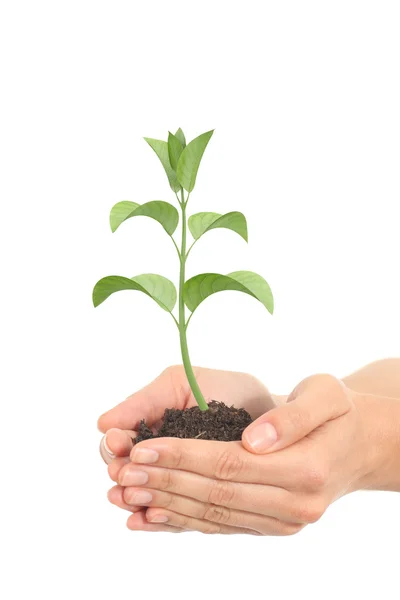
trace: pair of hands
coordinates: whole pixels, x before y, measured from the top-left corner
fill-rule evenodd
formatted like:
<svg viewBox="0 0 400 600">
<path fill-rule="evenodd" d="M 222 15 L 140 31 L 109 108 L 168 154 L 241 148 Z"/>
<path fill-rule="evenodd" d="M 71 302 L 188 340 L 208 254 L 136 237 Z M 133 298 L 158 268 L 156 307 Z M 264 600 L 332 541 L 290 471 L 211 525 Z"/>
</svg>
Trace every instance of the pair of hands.
<svg viewBox="0 0 400 600">
<path fill-rule="evenodd" d="M 319 519 L 329 505 L 340 496 L 366 485 L 372 466 L 368 429 L 364 416 L 365 398 L 349 389 L 340 381 L 329 375 L 317 375 L 304 380 L 284 402 L 272 397 L 264 386 L 251 375 L 203 369 L 196 369 L 196 375 L 205 397 L 217 399 L 229 405 L 246 408 L 255 420 L 245 431 L 241 442 L 220 442 L 191 439 L 161 438 L 144 441 L 134 447 L 135 428 L 143 417 L 150 426 L 156 427 L 167 407 L 184 408 L 195 405 L 182 367 L 170 367 L 152 383 L 100 417 L 98 427 L 106 435 L 102 442 L 102 454 L 108 465 L 109 476 L 117 484 L 107 493 L 110 502 L 132 513 L 126 525 L 133 530 L 181 532 L 187 530 L 209 533 L 243 533 L 257 535 L 291 535 Z"/>
</svg>

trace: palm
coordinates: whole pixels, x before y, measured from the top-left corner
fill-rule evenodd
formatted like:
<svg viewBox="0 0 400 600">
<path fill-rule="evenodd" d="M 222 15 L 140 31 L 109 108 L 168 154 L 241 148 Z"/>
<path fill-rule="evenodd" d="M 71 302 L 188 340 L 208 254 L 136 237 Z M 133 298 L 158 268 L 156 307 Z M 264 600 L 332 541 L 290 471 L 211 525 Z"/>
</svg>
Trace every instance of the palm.
<svg viewBox="0 0 400 600">
<path fill-rule="evenodd" d="M 149 426 L 155 426 L 163 415 L 166 408 L 175 408 L 182 409 L 197 405 L 192 394 L 182 367 L 171 367 L 165 371 L 150 384 L 123 402 L 100 417 L 98 424 L 100 430 L 104 432 L 112 428 L 131 430 L 136 429 L 141 419 L 145 419 Z M 273 399 L 265 386 L 255 378 L 248 374 L 207 369 L 195 368 L 195 374 L 206 400 L 214 399 L 236 407 L 246 408 L 254 419 L 274 406 Z"/>
<path fill-rule="evenodd" d="M 229 406 L 233 405 L 238 408 L 245 408 L 251 415 L 253 419 L 258 417 L 265 412 L 274 406 L 273 400 L 267 388 L 258 380 L 249 374 L 208 369 L 196 369 L 197 380 L 207 400 L 212 399 L 223 402 Z M 189 391 L 186 406 L 195 406 L 196 402 L 191 393 Z"/>
</svg>

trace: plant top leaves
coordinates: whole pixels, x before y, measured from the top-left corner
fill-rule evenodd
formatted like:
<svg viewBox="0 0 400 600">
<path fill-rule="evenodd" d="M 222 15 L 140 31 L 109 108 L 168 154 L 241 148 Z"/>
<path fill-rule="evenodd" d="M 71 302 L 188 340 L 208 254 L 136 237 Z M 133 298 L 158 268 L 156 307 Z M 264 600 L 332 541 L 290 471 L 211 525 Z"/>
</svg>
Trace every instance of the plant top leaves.
<svg viewBox="0 0 400 600">
<path fill-rule="evenodd" d="M 211 212 L 202 212 L 192 215 L 188 220 L 188 226 L 192 235 L 195 240 L 199 239 L 204 233 L 213 229 L 220 228 L 224 228 L 229 229 L 237 233 L 247 242 L 248 240 L 248 234 L 246 218 L 242 213 L 234 211 L 223 215 Z"/>
<path fill-rule="evenodd" d="M 145 203 L 141 205 L 130 201 L 123 201 L 119 202 L 112 207 L 110 214 L 110 224 L 112 232 L 115 232 L 118 227 L 125 221 L 130 218 L 137 216 L 147 216 L 159 222 L 171 237 L 177 227 L 179 220 L 179 215 L 177 209 L 172 205 L 167 202 L 158 200 Z"/>
<path fill-rule="evenodd" d="M 162 276 L 155 274 L 144 274 L 129 278 L 118 276 L 111 276 L 105 277 L 99 280 L 94 287 L 93 292 L 93 303 L 96 308 L 98 306 L 111 295 L 116 292 L 126 290 L 135 290 L 143 292 L 154 300 L 160 307 L 169 312 L 171 312 L 176 304 L 177 294 L 174 284 L 168 279 Z"/>
<path fill-rule="evenodd" d="M 259 275 L 250 271 L 237 271 L 227 275 L 223 275 L 214 273 L 204 273 L 191 278 L 184 284 L 184 301 L 189 310 L 194 312 L 199 305 L 208 297 L 213 294 L 221 291 L 234 290 L 246 293 L 252 296 L 261 302 L 272 315 L 274 307 L 273 295 L 269 284 Z"/>
<path fill-rule="evenodd" d="M 202 134 L 187 144 L 180 156 L 177 166 L 177 170 L 176 173 L 178 181 L 185 190 L 190 193 L 194 188 L 200 163 L 205 150 L 214 130 Z"/>
<path fill-rule="evenodd" d="M 175 172 L 172 168 L 170 162 L 168 148 L 168 143 L 164 141 L 150 138 L 144 138 L 145 140 L 151 147 L 157 155 L 159 159 L 163 166 L 168 178 L 170 185 L 171 189 L 175 192 L 181 191 L 181 186 L 179 183 Z"/>
<path fill-rule="evenodd" d="M 184 133 L 180 127 L 176 132 L 175 135 L 178 138 L 184 148 L 186 145 L 186 141 Z"/>
<path fill-rule="evenodd" d="M 184 147 L 180 140 L 176 136 L 169 132 L 168 139 L 168 150 L 170 163 L 173 170 L 176 171 L 179 158 L 183 151 Z"/>
</svg>

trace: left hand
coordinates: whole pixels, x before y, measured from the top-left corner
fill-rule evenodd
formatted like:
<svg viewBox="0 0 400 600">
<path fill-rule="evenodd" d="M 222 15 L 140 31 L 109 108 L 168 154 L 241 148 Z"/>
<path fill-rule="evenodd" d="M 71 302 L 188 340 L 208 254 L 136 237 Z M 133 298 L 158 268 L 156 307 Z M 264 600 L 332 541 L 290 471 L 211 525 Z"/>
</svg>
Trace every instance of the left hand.
<svg viewBox="0 0 400 600">
<path fill-rule="evenodd" d="M 115 476 L 119 484 L 114 490 L 114 503 L 124 508 L 143 506 L 148 510 L 129 516 L 128 527 L 132 529 L 175 531 L 194 530 L 209 533 L 248 533 L 262 535 L 288 535 L 299 532 L 306 524 L 316 522 L 334 500 L 360 486 L 370 467 L 371 452 L 364 410 L 365 398 L 346 388 L 342 382 L 329 375 L 319 375 L 307 379 L 296 388 L 285 405 L 274 408 L 251 424 L 243 434 L 243 442 L 222 442 L 169 438 L 160 438 L 142 442 L 132 449 L 131 462 L 116 470 Z M 269 447 L 260 443 L 269 439 Z"/>
<path fill-rule="evenodd" d="M 162 417 L 166 408 L 184 409 L 197 404 L 189 386 L 183 366 L 171 366 L 164 371 L 155 380 L 100 417 L 98 424 L 99 428 L 105 435 L 100 444 L 100 450 L 103 458 L 108 465 L 109 474 L 113 480 L 117 482 L 119 470 L 130 461 L 129 456 L 133 446 L 133 440 L 136 436 L 135 430 L 140 420 L 145 419 L 148 426 L 157 428 L 157 423 Z M 195 367 L 196 377 L 206 398 L 214 398 L 236 407 L 245 407 L 254 420 L 283 400 L 276 396 L 272 397 L 267 388 L 256 378 L 246 373 L 230 372 Z M 160 526 L 150 525 L 146 520 L 145 508 L 141 505 L 136 506 L 124 503 L 122 486 L 116 486 L 109 491 L 108 497 L 111 503 L 136 513 L 136 523 L 143 523 L 146 529 L 160 530 Z M 163 526 L 164 530 L 172 531 L 170 527 Z"/>
</svg>

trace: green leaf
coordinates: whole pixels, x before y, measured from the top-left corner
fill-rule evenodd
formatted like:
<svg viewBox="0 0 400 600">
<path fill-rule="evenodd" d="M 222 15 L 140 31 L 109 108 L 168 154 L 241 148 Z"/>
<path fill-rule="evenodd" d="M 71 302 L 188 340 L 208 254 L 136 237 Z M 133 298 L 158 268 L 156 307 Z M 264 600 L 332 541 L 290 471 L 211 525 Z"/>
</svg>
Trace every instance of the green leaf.
<svg viewBox="0 0 400 600">
<path fill-rule="evenodd" d="M 213 134 L 213 130 L 202 134 L 190 142 L 184 149 L 179 159 L 177 167 L 177 178 L 179 182 L 186 191 L 191 192 L 195 186 L 196 178 L 199 166 L 204 152 L 210 139 Z"/>
<path fill-rule="evenodd" d="M 220 291 L 233 290 L 244 292 L 252 296 L 261 302 L 272 315 L 274 307 L 273 296 L 269 285 L 263 278 L 254 272 L 246 271 L 238 271 L 225 275 L 210 273 L 206 273 L 198 275 L 185 282 L 184 289 L 184 301 L 189 310 L 193 312 L 200 304 L 204 300 L 209 296 Z"/>
<path fill-rule="evenodd" d="M 213 229 L 220 228 L 224 228 L 229 229 L 237 233 L 247 242 L 248 240 L 247 224 L 245 216 L 242 213 L 234 211 L 223 215 L 217 213 L 207 212 L 196 213 L 189 218 L 188 223 L 189 229 L 192 235 L 195 240 L 199 239 L 204 233 Z"/>
<path fill-rule="evenodd" d="M 165 277 L 154 274 L 143 274 L 131 278 L 127 278 L 120 276 L 110 276 L 103 278 L 97 282 L 93 290 L 93 303 L 96 308 L 99 305 L 111 295 L 116 292 L 124 290 L 135 290 L 143 292 L 154 300 L 160 307 L 169 312 L 172 311 L 176 303 L 177 295 L 175 287 L 173 283 Z"/>
<path fill-rule="evenodd" d="M 163 166 L 168 178 L 170 185 L 171 189 L 175 192 L 180 191 L 181 187 L 177 179 L 176 173 L 172 168 L 170 163 L 168 151 L 168 143 L 164 141 L 148 138 L 144 138 L 145 140 L 151 147 L 157 155 Z"/>
<path fill-rule="evenodd" d="M 177 166 L 179 158 L 183 150 L 183 146 L 180 140 L 175 136 L 169 132 L 168 139 L 168 150 L 170 163 L 173 170 L 176 171 Z"/>
<path fill-rule="evenodd" d="M 172 205 L 163 201 L 151 201 L 141 205 L 130 201 L 121 201 L 113 206 L 110 213 L 110 225 L 113 232 L 126 220 L 132 217 L 139 216 L 147 216 L 159 222 L 168 234 L 172 235 L 176 229 L 179 221 L 179 215 L 177 209 Z"/>
<path fill-rule="evenodd" d="M 186 141 L 185 136 L 181 128 L 180 128 L 176 131 L 175 136 L 178 138 L 184 148 L 186 145 Z"/>
</svg>

